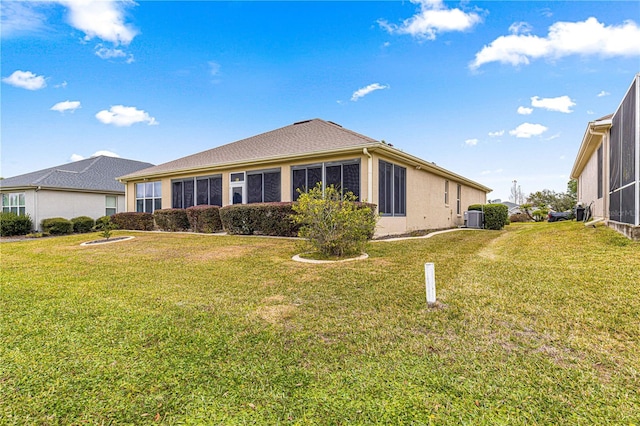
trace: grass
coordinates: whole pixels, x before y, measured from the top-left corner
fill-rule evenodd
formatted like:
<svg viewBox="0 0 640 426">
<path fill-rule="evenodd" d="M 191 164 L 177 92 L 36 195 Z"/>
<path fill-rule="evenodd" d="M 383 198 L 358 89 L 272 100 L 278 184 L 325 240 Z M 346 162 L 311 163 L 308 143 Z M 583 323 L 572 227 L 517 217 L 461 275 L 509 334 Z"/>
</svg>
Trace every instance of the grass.
<svg viewBox="0 0 640 426">
<path fill-rule="evenodd" d="M 61 237 L 1 244 L 0 319 L 0 424 L 427 424 L 640 424 L 640 246 L 605 228 L 588 229 L 574 222 L 509 225 L 506 231 L 454 232 L 427 239 L 369 243 L 367 261 L 318 265 L 290 261 L 300 248 L 293 240 L 177 234 L 136 233 L 136 239 L 113 244 L 79 247 L 93 235 Z M 423 263 L 435 262 L 439 307 L 426 308 Z"/>
</svg>

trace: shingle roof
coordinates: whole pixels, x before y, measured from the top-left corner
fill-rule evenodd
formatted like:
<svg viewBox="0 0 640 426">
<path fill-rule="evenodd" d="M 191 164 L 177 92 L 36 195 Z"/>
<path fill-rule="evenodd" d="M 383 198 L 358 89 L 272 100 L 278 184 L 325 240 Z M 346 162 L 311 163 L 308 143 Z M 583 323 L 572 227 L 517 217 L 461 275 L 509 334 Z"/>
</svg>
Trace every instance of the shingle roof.
<svg viewBox="0 0 640 426">
<path fill-rule="evenodd" d="M 207 167 L 213 167 L 230 163 L 258 161 L 270 158 L 309 154 L 365 145 L 380 142 L 373 139 L 344 128 L 337 124 L 319 119 L 314 119 L 300 122 L 201 152 L 133 173 L 121 178 L 126 179 L 149 175 Z"/>
<path fill-rule="evenodd" d="M 116 177 L 131 173 L 154 165 L 149 163 L 107 156 L 97 156 L 91 158 L 41 170 L 0 180 L 0 188 L 4 189 L 16 187 L 36 187 L 96 191 L 111 191 L 124 193 L 124 184 L 117 181 Z"/>
</svg>

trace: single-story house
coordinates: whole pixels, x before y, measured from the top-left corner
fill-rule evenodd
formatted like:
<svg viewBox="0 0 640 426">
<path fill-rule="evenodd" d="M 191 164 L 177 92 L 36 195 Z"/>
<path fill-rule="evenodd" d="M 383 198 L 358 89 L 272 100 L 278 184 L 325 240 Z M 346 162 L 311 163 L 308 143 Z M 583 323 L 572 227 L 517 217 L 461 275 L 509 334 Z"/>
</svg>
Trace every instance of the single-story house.
<svg viewBox="0 0 640 426">
<path fill-rule="evenodd" d="M 376 235 L 384 235 L 405 233 L 413 230 L 447 228 L 463 225 L 463 213 L 470 204 L 485 203 L 489 188 L 431 163 L 406 153 L 388 144 L 357 133 L 332 122 L 319 119 L 303 121 L 245 139 L 122 176 L 118 179 L 126 185 L 126 211 L 151 212 L 160 208 L 183 208 L 204 204 L 224 206 L 228 204 L 295 201 L 299 195 L 298 191 L 313 187 L 319 182 L 352 192 L 361 200 L 376 204 L 380 215 Z"/>
<path fill-rule="evenodd" d="M 633 239 L 640 239 L 640 72 L 634 78 L 620 105 L 614 113 L 588 123 L 570 177 L 578 181 L 577 197 L 579 202 L 586 207 L 591 206 L 593 217 L 603 220 L 606 224 Z"/>
<path fill-rule="evenodd" d="M 88 216 L 95 219 L 99 217 L 125 211 L 125 186 L 115 178 L 154 165 L 149 163 L 107 156 L 94 157 L 0 180 L 0 192 L 2 196 L 2 210 L 30 216 L 36 229 L 40 228 L 41 221 L 46 218 L 61 217 L 69 219 L 80 216 Z"/>
</svg>

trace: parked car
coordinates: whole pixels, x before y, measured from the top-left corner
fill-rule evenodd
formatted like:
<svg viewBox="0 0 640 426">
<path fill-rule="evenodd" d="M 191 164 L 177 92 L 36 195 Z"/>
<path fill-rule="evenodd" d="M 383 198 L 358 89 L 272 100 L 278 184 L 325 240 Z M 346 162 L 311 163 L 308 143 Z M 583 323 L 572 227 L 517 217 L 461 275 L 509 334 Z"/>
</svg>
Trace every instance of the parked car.
<svg viewBox="0 0 640 426">
<path fill-rule="evenodd" d="M 574 216 L 573 212 L 571 211 L 567 211 L 563 212 L 549 212 L 547 218 L 548 222 L 553 222 L 567 220 L 572 220 Z"/>
</svg>

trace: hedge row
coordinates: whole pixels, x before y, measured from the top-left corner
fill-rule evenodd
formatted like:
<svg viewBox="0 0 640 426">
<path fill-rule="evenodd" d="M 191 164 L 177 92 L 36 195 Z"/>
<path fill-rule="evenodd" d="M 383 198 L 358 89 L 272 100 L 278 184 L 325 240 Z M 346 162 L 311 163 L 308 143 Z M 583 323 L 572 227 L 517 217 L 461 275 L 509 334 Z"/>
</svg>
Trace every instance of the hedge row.
<svg viewBox="0 0 640 426">
<path fill-rule="evenodd" d="M 154 219 L 152 213 L 134 212 L 124 212 L 122 213 L 117 213 L 111 216 L 112 223 L 119 229 L 135 230 L 152 231 L 154 228 Z"/>
<path fill-rule="evenodd" d="M 194 206 L 186 209 L 186 214 L 190 229 L 195 232 L 208 233 L 213 233 L 221 231 L 223 228 L 220 215 L 220 207 L 216 206 L 200 205 L 202 206 Z"/>
<path fill-rule="evenodd" d="M 274 203 L 240 204 L 225 206 L 220 209 L 220 218 L 224 229 L 230 234 L 249 235 L 255 234 L 259 235 L 297 237 L 299 226 L 292 223 L 291 216 L 294 212 L 292 208 L 293 202 L 276 202 Z"/>
<path fill-rule="evenodd" d="M 32 219 L 27 215 L 20 215 L 10 212 L 2 212 L 0 215 L 0 236 L 8 236 L 25 235 L 31 232 L 32 228 Z"/>
<path fill-rule="evenodd" d="M 484 221 L 485 229 L 496 230 L 501 230 L 508 222 L 508 207 L 503 204 L 476 204 L 468 206 L 468 210 L 473 211 L 484 211 Z"/>
</svg>

